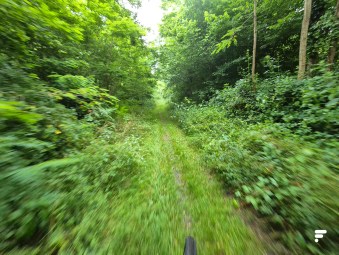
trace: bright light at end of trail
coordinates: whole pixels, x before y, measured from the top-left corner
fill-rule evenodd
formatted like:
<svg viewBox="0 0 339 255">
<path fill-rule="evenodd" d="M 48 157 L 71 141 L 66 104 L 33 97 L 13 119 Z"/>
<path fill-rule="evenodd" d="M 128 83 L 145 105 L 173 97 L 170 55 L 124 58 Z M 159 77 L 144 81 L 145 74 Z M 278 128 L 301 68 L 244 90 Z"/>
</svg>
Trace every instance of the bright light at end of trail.
<svg viewBox="0 0 339 255">
<path fill-rule="evenodd" d="M 159 25 L 161 22 L 163 15 L 163 11 L 161 8 L 161 0 L 143 0 L 140 8 L 136 10 L 137 15 L 137 19 L 140 23 L 141 25 L 146 27 L 150 29 L 150 30 L 145 37 L 145 41 L 149 42 L 153 41 L 157 39 L 159 35 Z"/>
</svg>

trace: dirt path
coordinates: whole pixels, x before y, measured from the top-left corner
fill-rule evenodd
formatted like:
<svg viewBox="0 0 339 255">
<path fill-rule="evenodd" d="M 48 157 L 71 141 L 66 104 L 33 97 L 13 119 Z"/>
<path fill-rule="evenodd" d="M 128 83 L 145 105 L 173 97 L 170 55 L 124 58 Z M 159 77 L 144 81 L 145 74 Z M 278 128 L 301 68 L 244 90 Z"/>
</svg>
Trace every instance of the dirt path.
<svg viewBox="0 0 339 255">
<path fill-rule="evenodd" d="M 81 254 L 108 254 L 177 255 L 182 254 L 185 239 L 189 234 L 197 240 L 198 255 L 252 255 L 265 254 L 262 244 L 253 232 L 238 216 L 239 212 L 232 207 L 232 201 L 226 198 L 220 184 L 204 169 L 200 156 L 189 144 L 187 138 L 177 126 L 170 121 L 164 107 L 158 107 L 154 114 L 149 114 L 142 119 L 133 118 L 129 119 L 121 132 L 126 140 L 131 136 L 139 137 L 141 162 L 139 168 L 134 170 L 124 185 L 120 187 L 116 194 L 107 200 L 105 199 L 88 210 L 86 216 L 76 228 L 76 238 L 80 239 L 71 241 L 80 244 Z M 65 250 L 60 250 L 58 254 L 79 254 L 75 249 L 72 253 L 72 243 L 65 245 Z M 150 119 L 145 120 L 148 115 Z"/>
<path fill-rule="evenodd" d="M 169 118 L 165 102 L 160 92 L 156 97 L 158 101 L 157 107 L 153 113 L 147 113 L 148 119 L 143 125 L 147 126 L 148 131 L 143 134 L 142 150 L 144 154 L 144 165 L 132 179 L 129 187 L 122 190 L 112 203 L 112 210 L 107 228 L 107 241 L 109 245 L 105 248 L 103 253 L 110 254 L 140 254 L 151 255 L 156 254 L 163 255 L 182 254 L 185 239 L 189 234 L 196 239 L 197 243 L 198 254 L 205 255 L 251 255 L 266 254 L 260 241 L 253 232 L 240 218 L 237 210 L 233 208 L 232 201 L 226 198 L 220 185 L 204 168 L 200 156 L 189 144 L 187 138 L 182 132 Z"/>
<path fill-rule="evenodd" d="M 153 124 L 152 133 L 145 144 L 151 152 L 147 160 L 153 161 L 153 167 L 148 170 L 153 172 L 154 180 L 159 179 L 159 173 L 163 180 L 162 187 L 163 195 L 170 198 L 171 203 L 166 205 L 160 213 L 166 218 L 171 218 L 170 213 L 166 208 L 170 208 L 174 214 L 172 222 L 161 222 L 169 228 L 174 232 L 168 231 L 167 241 L 173 240 L 166 255 L 167 254 L 181 254 L 183 245 L 183 241 L 188 234 L 196 237 L 199 254 L 265 254 L 261 244 L 253 233 L 240 219 L 237 215 L 237 211 L 233 209 L 232 202 L 224 197 L 222 188 L 218 182 L 212 178 L 202 166 L 201 160 L 198 154 L 189 145 L 186 137 L 177 126 L 172 123 L 166 117 L 166 110 L 160 107 L 156 115 L 156 122 Z M 153 182 L 153 187 L 157 186 L 156 182 Z M 165 253 L 158 252 L 153 254 L 165 254 Z"/>
</svg>

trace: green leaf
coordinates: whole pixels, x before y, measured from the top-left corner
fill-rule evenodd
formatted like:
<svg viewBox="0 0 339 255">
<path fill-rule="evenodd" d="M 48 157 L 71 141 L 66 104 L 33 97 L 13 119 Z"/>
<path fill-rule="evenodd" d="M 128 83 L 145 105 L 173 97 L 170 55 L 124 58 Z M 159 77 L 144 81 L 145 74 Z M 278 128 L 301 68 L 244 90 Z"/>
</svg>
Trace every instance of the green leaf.
<svg viewBox="0 0 339 255">
<path fill-rule="evenodd" d="M 59 159 L 47 161 L 42 163 L 15 170 L 6 175 L 8 176 L 6 177 L 11 177 L 19 181 L 24 183 L 28 183 L 34 181 L 32 177 L 43 173 L 41 172 L 49 168 L 61 168 L 65 166 L 75 164 L 81 161 L 81 158 L 65 158 L 63 159 Z"/>
</svg>

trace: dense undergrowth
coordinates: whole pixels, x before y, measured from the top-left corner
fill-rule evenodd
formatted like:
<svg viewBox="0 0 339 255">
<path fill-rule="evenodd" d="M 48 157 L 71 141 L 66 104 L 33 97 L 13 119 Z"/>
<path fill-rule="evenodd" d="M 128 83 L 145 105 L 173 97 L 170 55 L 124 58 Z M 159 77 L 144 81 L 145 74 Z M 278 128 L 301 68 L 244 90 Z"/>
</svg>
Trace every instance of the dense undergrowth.
<svg viewBox="0 0 339 255">
<path fill-rule="evenodd" d="M 58 0 L 6 1 L 0 3 L 0 196 L 0 252 L 54 254 L 60 252 L 78 254 L 91 249 L 98 239 L 101 225 L 94 221 L 88 220 L 90 216 L 106 217 L 108 213 L 104 206 L 115 193 L 124 188 L 131 176 L 135 174 L 143 160 L 140 153 L 139 140 L 136 136 L 121 136 L 119 129 L 121 120 L 131 108 L 137 106 L 142 109 L 150 100 L 154 82 L 151 74 L 150 53 L 141 37 L 145 30 L 135 22 L 131 12 L 116 1 L 70 1 Z"/>
<path fill-rule="evenodd" d="M 166 111 L 159 112 L 157 122 L 150 112 L 156 69 L 166 83 L 157 83 L 162 88 L 168 83 L 175 106 L 174 114 L 182 127 L 201 150 L 208 167 L 217 173 L 227 189 L 245 204 L 251 206 L 281 232 L 286 244 L 295 254 L 336 252 L 339 203 L 336 196 L 338 184 L 338 80 L 336 48 L 339 5 L 333 0 L 317 1 L 313 4 L 309 38 L 307 78 L 298 80 L 291 74 L 296 68 L 303 1 L 260 1 L 258 12 L 259 35 L 258 42 L 257 71 L 253 73 L 253 81 L 238 78 L 249 71 L 252 23 L 252 0 L 205 0 L 163 1 L 166 14 L 160 29 L 163 39 L 158 48 L 147 46 L 143 37 L 147 31 L 136 21 L 135 15 L 126 6 L 137 7 L 141 1 L 84 0 L 5 0 L 0 2 L 0 252 L 12 254 L 103 254 L 114 251 L 150 254 L 155 251 L 180 250 L 183 237 L 182 219 L 186 209 L 177 193 L 179 169 L 192 194 L 191 215 L 195 219 L 194 234 L 201 240 L 200 247 L 211 253 L 262 252 L 259 242 L 236 216 L 231 214 L 230 203 L 225 204 L 217 185 L 208 186 L 199 157 L 188 146 L 182 133 L 164 117 Z M 314 229 L 325 229 L 329 232 L 318 245 L 314 241 Z M 168 102 L 159 93 L 154 96 L 164 107 Z M 144 145 L 142 137 L 145 131 L 149 134 Z M 129 113 L 144 113 L 140 119 Z M 132 244 L 129 251 L 125 244 Z M 321 63 L 326 60 L 328 67 Z"/>
<path fill-rule="evenodd" d="M 218 93 L 208 102 L 198 105 L 191 103 L 181 104 L 174 106 L 174 115 L 182 127 L 191 137 L 193 143 L 200 148 L 205 157 L 208 167 L 216 173 L 224 183 L 227 190 L 232 191 L 236 198 L 251 206 L 271 223 L 274 228 L 281 231 L 282 238 L 294 254 L 306 253 L 321 254 L 326 250 L 331 254 L 336 253 L 336 244 L 339 203 L 335 195 L 338 187 L 338 146 L 337 135 L 338 73 L 325 71 L 311 78 L 299 81 L 293 77 L 279 76 L 258 82 L 256 94 L 252 91 L 252 84 L 245 79 L 240 81 L 233 87 L 227 87 Z M 314 243 L 314 230 L 319 228 L 328 230 L 326 240 L 320 244 Z"/>
<path fill-rule="evenodd" d="M 139 168 L 143 160 L 140 153 L 139 140 L 136 136 L 121 136 L 117 116 L 119 111 L 116 98 L 94 84 L 92 80 L 81 76 L 53 76 L 54 82 L 49 86 L 21 70 L 1 62 L 0 78 L 7 101 L 1 101 L 0 109 L 1 113 L 0 180 L 0 196 L 1 206 L 0 227 L 1 251 L 10 250 L 20 245 L 31 247 L 43 244 L 45 252 L 53 253 L 64 247 L 72 240 L 73 251 L 87 247 L 86 242 L 93 242 L 95 235 L 89 235 L 97 226 L 95 222 L 87 222 L 88 230 L 83 227 L 86 217 L 94 213 L 101 213 L 96 209 L 108 201 L 119 189 L 124 188 L 130 178 Z M 108 212 L 102 210 L 103 216 Z M 77 226 L 81 226 L 81 232 Z"/>
</svg>

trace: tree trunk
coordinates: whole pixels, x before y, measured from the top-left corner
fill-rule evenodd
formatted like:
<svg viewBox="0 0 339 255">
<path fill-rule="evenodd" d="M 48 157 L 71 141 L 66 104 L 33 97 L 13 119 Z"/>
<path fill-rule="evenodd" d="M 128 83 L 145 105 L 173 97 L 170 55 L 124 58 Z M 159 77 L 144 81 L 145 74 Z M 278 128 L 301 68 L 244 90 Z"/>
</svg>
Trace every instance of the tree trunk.
<svg viewBox="0 0 339 255">
<path fill-rule="evenodd" d="M 307 40 L 308 30 L 310 21 L 312 4 L 312 0 L 304 0 L 304 14 L 302 24 L 300 40 L 299 57 L 299 62 L 298 79 L 300 80 L 304 78 L 306 66 L 306 60 Z"/>
<path fill-rule="evenodd" d="M 257 37 L 257 0 L 254 0 L 253 20 L 253 36 L 254 34 L 253 41 L 253 45 L 252 62 L 252 79 L 254 91 L 256 90 L 255 79 L 256 55 Z"/>
<path fill-rule="evenodd" d="M 332 66 L 334 63 L 336 52 L 337 44 L 338 44 L 337 40 L 334 40 L 331 45 L 328 56 L 328 63 L 330 66 L 330 71 L 332 68 Z M 337 0 L 336 9 L 335 13 L 336 19 L 339 19 L 339 0 Z"/>
</svg>

